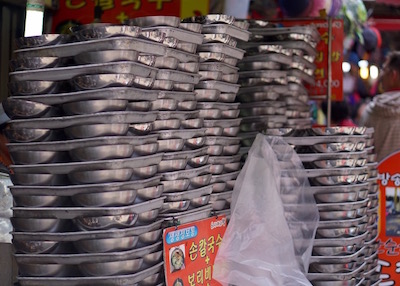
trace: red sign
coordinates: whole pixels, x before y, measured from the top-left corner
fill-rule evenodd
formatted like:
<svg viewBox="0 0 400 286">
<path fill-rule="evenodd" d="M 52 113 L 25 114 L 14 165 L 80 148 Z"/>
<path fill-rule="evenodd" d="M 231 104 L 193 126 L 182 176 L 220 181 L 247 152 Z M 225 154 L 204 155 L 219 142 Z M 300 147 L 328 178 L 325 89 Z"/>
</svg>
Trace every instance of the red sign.
<svg viewBox="0 0 400 286">
<path fill-rule="evenodd" d="M 379 239 L 379 250 L 378 255 L 381 268 L 381 277 L 385 278 L 382 283 L 386 285 L 397 285 L 400 280 L 400 202 L 400 151 L 398 151 L 385 158 L 378 166 L 378 180 L 380 189 L 379 194 L 379 223 L 378 227 Z"/>
<path fill-rule="evenodd" d="M 101 22 L 108 23 L 122 23 L 129 19 L 137 17 L 162 15 L 163 16 L 175 16 L 183 18 L 188 17 L 207 14 L 209 7 L 209 0 L 198 0 L 194 1 L 190 0 L 59 0 L 59 10 L 53 16 L 53 24 L 52 31 L 58 33 L 65 33 L 71 25 L 78 25 L 92 23 L 95 19 L 95 7 L 98 6 L 101 8 Z"/>
<path fill-rule="evenodd" d="M 164 230 L 163 240 L 164 246 L 164 262 L 165 274 L 167 286 L 220 286 L 221 284 L 212 279 L 213 267 L 215 258 L 227 226 L 227 220 L 225 216 L 219 216 L 170 228 Z"/>
<path fill-rule="evenodd" d="M 301 26 L 314 24 L 317 28 L 321 36 L 321 40 L 316 47 L 317 51 L 317 55 L 315 61 L 316 68 L 314 76 L 316 80 L 315 85 L 306 85 L 307 88 L 311 97 L 316 96 L 327 95 L 328 91 L 328 58 L 330 55 L 332 62 L 331 66 L 332 70 L 331 93 L 333 101 L 339 101 L 343 100 L 343 74 L 342 70 L 343 54 L 343 43 L 344 39 L 343 20 L 339 19 L 332 19 L 332 29 L 331 54 L 328 53 L 328 40 L 329 36 L 328 31 L 329 31 L 328 20 L 322 19 L 296 20 L 298 19 L 291 20 L 289 19 L 282 22 L 278 21 L 284 26 Z"/>
</svg>

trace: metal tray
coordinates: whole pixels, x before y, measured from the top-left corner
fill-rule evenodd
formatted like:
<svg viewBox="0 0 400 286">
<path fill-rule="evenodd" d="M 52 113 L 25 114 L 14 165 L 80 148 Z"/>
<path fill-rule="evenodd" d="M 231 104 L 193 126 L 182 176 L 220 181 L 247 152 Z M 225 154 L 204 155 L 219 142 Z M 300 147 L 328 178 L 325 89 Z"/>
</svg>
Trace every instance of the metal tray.
<svg viewBox="0 0 400 286">
<path fill-rule="evenodd" d="M 58 92 L 62 88 L 63 82 L 53 81 L 48 81 L 40 80 L 38 81 L 33 81 L 13 82 L 9 82 L 8 86 L 11 95 L 16 96 L 21 96 L 41 94 L 49 94 Z"/>
<path fill-rule="evenodd" d="M 205 187 L 204 187 L 192 190 L 188 190 L 183 192 L 177 192 L 165 193 L 166 201 L 174 201 L 189 200 L 200 197 L 202 196 L 211 194 L 212 190 L 212 186 L 207 186 Z"/>
<path fill-rule="evenodd" d="M 102 99 L 129 100 L 127 101 L 155 100 L 159 97 L 168 97 L 172 94 L 169 92 L 165 92 L 149 90 L 140 89 L 131 87 L 112 87 L 98 90 L 92 90 L 72 92 L 53 94 L 35 95 L 17 96 L 13 96 L 12 99 L 19 100 L 27 100 L 44 104 L 52 105 L 56 105 L 78 101 Z M 188 93 L 183 93 L 181 98 L 185 98 Z M 176 95 L 176 92 L 172 93 Z"/>
<path fill-rule="evenodd" d="M 92 23 L 94 24 L 89 24 L 78 26 L 77 28 L 73 27 L 74 32 L 74 36 L 80 41 L 108 38 L 121 36 L 130 37 L 136 38 L 140 36 L 142 29 L 139 27 L 133 26 L 119 25 L 115 25 L 103 23 Z"/>
<path fill-rule="evenodd" d="M 204 44 L 213 43 L 221 43 L 226 44 L 232 47 L 236 47 L 237 45 L 237 40 L 234 38 L 228 35 L 224 34 L 203 34 L 204 38 L 203 37 L 203 42 Z"/>
<path fill-rule="evenodd" d="M 196 23 L 186 23 L 182 22 L 179 24 L 179 28 L 187 30 L 198 33 L 201 33 L 202 29 L 202 24 Z"/>
<path fill-rule="evenodd" d="M 239 28 L 232 25 L 226 24 L 207 24 L 203 25 L 202 33 L 205 34 L 226 34 L 234 38 L 244 41 L 248 41 L 250 37 L 250 32 L 247 31 Z"/>
<path fill-rule="evenodd" d="M 44 56 L 67 57 L 72 57 L 84 52 L 102 50 L 134 50 L 143 53 L 149 53 L 154 55 L 172 57 L 176 58 L 182 62 L 198 62 L 199 56 L 174 49 L 168 48 L 164 45 L 149 41 L 136 38 L 120 37 L 116 37 L 114 38 L 104 39 L 81 42 L 72 43 L 46 47 L 23 49 L 15 51 L 15 56 L 18 58 Z"/>
<path fill-rule="evenodd" d="M 63 65 L 63 59 L 62 59 L 55 57 L 29 57 L 31 58 L 27 58 L 16 60 L 11 60 L 10 63 L 10 69 L 12 72 L 17 71 L 22 71 L 39 69 L 48 68 L 53 68 L 58 66 Z"/>
<path fill-rule="evenodd" d="M 74 57 L 74 61 L 78 64 L 94 64 L 114 62 L 127 61 L 137 62 L 139 57 L 139 52 L 131 50 L 106 50 L 102 51 L 95 51 L 85 52 L 78 55 Z M 154 66 L 151 64 L 146 64 L 149 66 Z"/>
<path fill-rule="evenodd" d="M 113 285 L 118 285 L 122 281 L 133 285 L 140 282 L 144 279 L 154 274 L 158 273 L 162 270 L 163 266 L 163 262 L 147 269 L 134 274 L 126 275 L 105 276 L 91 277 L 28 277 L 23 277 L 19 276 L 18 279 L 22 286 L 52 286 L 56 285 L 63 286 L 76 286 L 93 285 L 95 284 L 100 286 Z"/>
<path fill-rule="evenodd" d="M 44 68 L 35 70 L 11 72 L 10 75 L 10 81 L 27 81 L 38 80 L 57 81 L 68 80 L 79 75 L 92 74 L 105 74 L 109 73 L 120 74 L 129 74 L 142 77 L 155 78 L 157 74 L 157 69 L 142 64 L 129 61 L 122 61 L 118 62 L 101 63 L 64 67 Z"/>
<path fill-rule="evenodd" d="M 182 224 L 191 222 L 203 219 L 210 217 L 212 208 L 208 205 L 205 206 L 201 207 L 200 207 L 190 210 L 183 212 L 176 213 L 171 216 L 171 214 L 162 214 L 159 216 L 165 218 L 165 224 L 171 224 L 173 225 L 175 223 Z"/>
<path fill-rule="evenodd" d="M 142 27 L 151 27 L 162 26 L 177 27 L 179 26 L 181 21 L 179 17 L 171 16 L 147 16 L 143 17 L 139 17 L 128 20 L 128 24 L 131 25 L 136 25 Z"/>
<path fill-rule="evenodd" d="M 240 60 L 243 58 L 245 51 L 225 44 L 213 43 L 209 43 L 211 44 L 203 44 L 198 47 L 198 51 L 203 52 L 221 53 Z"/>
<path fill-rule="evenodd" d="M 366 131 L 366 127 L 347 127 L 339 126 L 337 127 L 326 127 L 307 129 L 311 136 L 312 135 L 330 136 L 341 135 L 364 135 Z"/>
<path fill-rule="evenodd" d="M 234 84 L 218 81 L 200 81 L 196 86 L 196 88 L 205 89 L 209 89 L 218 90 L 223 93 L 237 93 L 239 89 L 240 85 L 236 84 Z"/>
<path fill-rule="evenodd" d="M 171 172 L 161 173 L 162 180 L 167 181 L 171 181 L 181 179 L 189 179 L 197 177 L 203 174 L 205 174 L 209 173 L 210 167 L 210 165 L 206 165 L 198 168 L 191 169 L 179 171 Z"/>
<path fill-rule="evenodd" d="M 13 208 L 13 212 L 15 217 L 44 218 L 73 219 L 84 217 L 97 216 L 115 216 L 127 214 L 138 214 L 146 212 L 151 210 L 158 209 L 161 207 L 166 197 L 162 197 L 156 199 L 147 201 L 142 203 L 135 204 L 130 206 L 116 207 L 47 207 L 37 208 L 15 207 Z"/>
<path fill-rule="evenodd" d="M 11 165 L 11 168 L 14 170 L 15 174 L 22 174 L 26 173 L 31 174 L 68 174 L 76 172 L 108 169 L 113 170 L 125 168 L 130 169 L 148 166 L 160 163 L 163 154 L 161 153 L 155 155 L 145 156 L 127 159 L 104 160 L 98 161 L 75 162 L 63 163 L 45 164 L 25 165 Z"/>
<path fill-rule="evenodd" d="M 90 263 L 94 261 L 101 263 L 102 262 L 108 262 L 126 260 L 140 258 L 146 255 L 154 252 L 158 250 L 161 246 L 161 242 L 157 242 L 157 243 L 139 248 L 131 250 L 118 252 L 100 253 L 84 253 L 62 254 L 15 254 L 16 259 L 18 263 L 24 263 L 49 264 L 78 265 L 84 263 Z"/>
<path fill-rule="evenodd" d="M 196 74 L 177 71 L 165 69 L 159 69 L 156 76 L 156 79 L 163 80 L 170 80 L 175 82 L 184 83 L 196 84 L 200 81 L 200 76 Z"/>
<path fill-rule="evenodd" d="M 147 31 L 159 31 L 163 33 L 168 37 L 174 38 L 180 41 L 197 44 L 202 44 L 203 40 L 203 36 L 202 34 L 189 31 L 174 27 L 167 27 L 159 26 L 157 27 L 153 27 L 143 28 L 142 30 L 146 32 Z"/>
<path fill-rule="evenodd" d="M 68 35 L 62 34 L 46 34 L 42 35 L 29 37 L 23 37 L 16 39 L 15 43 L 18 49 L 29 48 L 37 47 L 48 46 L 56 45 L 64 43 L 69 39 Z"/>
<path fill-rule="evenodd" d="M 200 63 L 200 70 L 205 71 L 220 71 L 224 74 L 233 74 L 238 72 L 239 68 L 223 63 L 218 62 L 214 63 L 204 62 L 205 63 Z"/>
</svg>

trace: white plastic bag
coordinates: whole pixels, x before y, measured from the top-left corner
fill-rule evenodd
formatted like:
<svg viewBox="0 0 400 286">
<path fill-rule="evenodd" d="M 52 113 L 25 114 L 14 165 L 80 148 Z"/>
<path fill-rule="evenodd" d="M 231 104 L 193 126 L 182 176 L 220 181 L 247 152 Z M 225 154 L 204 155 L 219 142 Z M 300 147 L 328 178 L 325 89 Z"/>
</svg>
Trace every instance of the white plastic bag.
<svg viewBox="0 0 400 286">
<path fill-rule="evenodd" d="M 0 243 L 11 243 L 12 236 L 10 232 L 14 229 L 13 228 L 10 219 L 12 215 L 13 198 L 9 188 L 12 184 L 12 183 L 8 175 L 0 172 Z"/>
<path fill-rule="evenodd" d="M 311 255 L 312 247 L 319 218 L 318 211 L 313 195 L 307 192 L 308 180 L 303 177 L 292 177 L 293 184 L 285 184 L 281 191 L 281 175 L 284 182 L 299 169 L 303 168 L 299 158 L 292 148 L 279 137 L 269 137 L 258 134 L 250 150 L 245 164 L 237 179 L 233 194 L 231 209 L 231 218 L 215 261 L 213 278 L 224 285 L 269 286 L 288 286 L 311 285 L 305 275 L 308 269 L 308 262 Z M 307 205 L 307 208 L 295 208 L 296 205 Z M 290 172 L 282 170 L 281 166 L 285 168 L 289 167 Z M 285 206 L 282 202 L 283 197 L 285 201 Z"/>
</svg>

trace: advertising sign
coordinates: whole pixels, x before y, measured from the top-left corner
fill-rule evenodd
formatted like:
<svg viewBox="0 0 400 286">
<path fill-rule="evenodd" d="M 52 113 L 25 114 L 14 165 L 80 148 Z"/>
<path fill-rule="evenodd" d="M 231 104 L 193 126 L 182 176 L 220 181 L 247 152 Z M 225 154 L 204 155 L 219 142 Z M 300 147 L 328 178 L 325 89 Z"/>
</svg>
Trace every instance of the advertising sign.
<svg viewBox="0 0 400 286">
<path fill-rule="evenodd" d="M 279 23 L 286 27 L 302 25 L 309 25 L 314 24 L 317 28 L 321 36 L 321 40 L 316 47 L 317 55 L 314 63 L 316 64 L 315 77 L 316 80 L 315 85 L 305 85 L 309 91 L 310 97 L 323 95 L 327 95 L 328 89 L 328 58 L 330 55 L 332 62 L 331 66 L 332 68 L 332 73 L 331 90 L 332 100 L 337 101 L 343 100 L 343 74 L 342 70 L 343 54 L 343 43 L 344 39 L 343 20 L 339 19 L 332 19 L 332 37 L 331 54 L 328 53 L 328 43 L 329 35 L 328 33 L 329 29 L 328 20 L 324 19 L 311 19 L 299 20 L 295 19 L 293 20 L 287 19 L 289 20 L 279 21 Z"/>
<path fill-rule="evenodd" d="M 166 16 L 175 16 L 183 18 L 208 14 L 209 8 L 209 0 L 121 0 L 59 0 L 59 9 L 54 13 L 52 30 L 56 33 L 65 33 L 71 25 L 79 25 L 91 23 L 95 22 L 95 6 L 101 7 L 100 13 L 102 23 L 123 23 L 127 20 L 133 18 L 147 16 L 155 16 L 159 15 Z"/>
<path fill-rule="evenodd" d="M 380 190 L 379 191 L 379 220 L 378 231 L 379 235 L 378 239 L 379 243 L 379 249 L 378 253 L 381 276 L 383 280 L 381 285 L 399 285 L 400 277 L 400 163 L 400 150 L 387 157 L 378 164 L 378 181 Z"/>
<path fill-rule="evenodd" d="M 164 230 L 163 238 L 164 250 L 164 266 L 167 286 L 218 286 L 222 284 L 212 279 L 214 261 L 227 226 L 227 220 L 225 216 L 218 216 L 182 225 L 175 227 L 171 227 Z"/>
</svg>

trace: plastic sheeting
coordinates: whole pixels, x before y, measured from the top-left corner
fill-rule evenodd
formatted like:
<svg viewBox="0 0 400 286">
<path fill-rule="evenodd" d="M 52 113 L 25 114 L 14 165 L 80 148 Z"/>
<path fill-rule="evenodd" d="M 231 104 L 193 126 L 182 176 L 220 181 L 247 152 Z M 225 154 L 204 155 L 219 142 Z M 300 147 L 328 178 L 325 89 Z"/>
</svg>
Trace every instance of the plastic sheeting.
<svg viewBox="0 0 400 286">
<path fill-rule="evenodd" d="M 311 285 L 305 276 L 307 272 L 316 230 L 319 219 L 318 210 L 313 195 L 306 190 L 309 186 L 308 179 L 304 177 L 303 166 L 299 158 L 292 148 L 279 137 L 270 137 L 258 134 L 250 150 L 245 164 L 237 179 L 233 194 L 231 209 L 231 218 L 215 261 L 213 277 L 224 285 L 272 286 L 281 285 L 288 286 Z"/>
<path fill-rule="evenodd" d="M 8 186 L 12 185 L 10 178 L 7 174 L 0 173 L 0 243 L 11 243 L 12 237 L 10 233 L 12 230 L 12 225 L 10 219 L 12 216 L 12 212 L 13 200 L 12 195 Z"/>
</svg>

